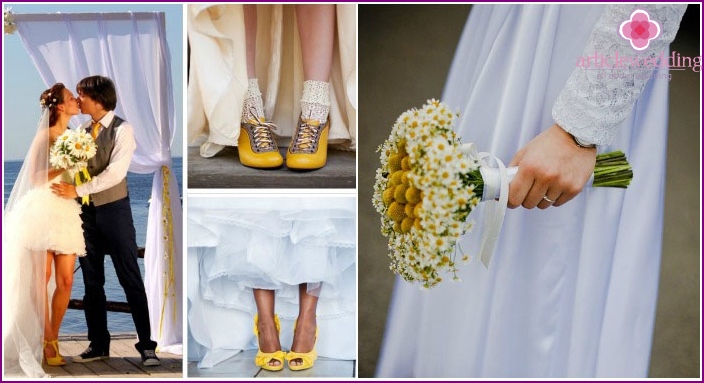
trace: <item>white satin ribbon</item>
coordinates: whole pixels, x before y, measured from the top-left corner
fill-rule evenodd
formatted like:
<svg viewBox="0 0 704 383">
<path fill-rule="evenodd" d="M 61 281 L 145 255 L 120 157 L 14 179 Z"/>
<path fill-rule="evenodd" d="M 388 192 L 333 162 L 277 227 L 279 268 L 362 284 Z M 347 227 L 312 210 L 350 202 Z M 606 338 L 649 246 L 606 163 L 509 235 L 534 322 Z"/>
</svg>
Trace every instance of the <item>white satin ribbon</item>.
<svg viewBox="0 0 704 383">
<path fill-rule="evenodd" d="M 479 159 L 480 163 L 480 170 L 484 183 L 484 188 L 482 200 L 489 204 L 486 208 L 486 212 L 481 246 L 479 256 L 486 269 L 494 253 L 502 226 L 507 206 L 509 188 L 508 187 L 509 182 L 516 174 L 518 168 L 513 168 L 507 169 L 501 160 L 491 154 L 484 152 L 478 152 L 472 143 L 461 145 L 460 149 L 463 153 L 471 157 Z M 492 159 L 498 164 L 498 168 L 492 168 L 488 166 L 487 161 Z"/>
</svg>

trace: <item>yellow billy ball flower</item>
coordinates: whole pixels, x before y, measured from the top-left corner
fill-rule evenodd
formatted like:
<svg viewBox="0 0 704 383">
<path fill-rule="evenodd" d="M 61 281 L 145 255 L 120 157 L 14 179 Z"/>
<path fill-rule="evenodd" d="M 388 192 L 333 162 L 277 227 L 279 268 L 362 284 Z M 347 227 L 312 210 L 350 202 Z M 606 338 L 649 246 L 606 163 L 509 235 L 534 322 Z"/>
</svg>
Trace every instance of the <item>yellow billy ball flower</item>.
<svg viewBox="0 0 704 383">
<path fill-rule="evenodd" d="M 390 186 L 383 192 L 382 196 L 383 202 L 385 206 L 389 206 L 394 200 L 394 194 L 395 186 Z"/>
<path fill-rule="evenodd" d="M 393 173 L 390 180 L 393 185 L 398 185 L 402 184 L 401 178 L 402 180 L 403 171 L 399 170 Z"/>
<path fill-rule="evenodd" d="M 386 213 L 388 217 L 397 222 L 400 222 L 406 217 L 404 211 L 404 205 L 397 202 L 393 202 L 389 207 Z"/>
<path fill-rule="evenodd" d="M 409 156 L 405 156 L 401 161 L 401 166 L 402 170 L 410 170 L 410 160 Z"/>
<path fill-rule="evenodd" d="M 413 225 L 417 230 L 421 230 L 421 222 L 420 218 L 416 217 L 414 220 Z"/>
<path fill-rule="evenodd" d="M 405 197 L 408 203 L 411 204 L 415 205 L 419 203 L 421 201 L 421 197 L 420 190 L 416 188 L 411 186 L 411 187 L 407 189 L 405 193 Z"/>
<path fill-rule="evenodd" d="M 398 233 L 401 233 L 401 224 L 399 222 L 395 222 L 393 225 L 393 230 Z"/>
<path fill-rule="evenodd" d="M 422 205 L 423 204 L 419 203 L 415 205 L 414 212 L 414 216 L 419 217 L 420 217 L 421 213 Z"/>
<path fill-rule="evenodd" d="M 415 205 L 409 203 L 405 205 L 405 209 L 404 209 L 406 216 L 407 216 L 412 219 L 416 218 L 415 217 L 415 215 L 413 213 Z"/>
<path fill-rule="evenodd" d="M 407 144 L 406 140 L 400 140 L 397 144 L 398 151 L 399 153 L 402 157 L 408 154 L 406 150 L 406 144 Z"/>
<path fill-rule="evenodd" d="M 405 196 L 407 187 L 402 184 L 396 187 L 394 194 L 394 199 L 398 202 L 402 204 L 406 204 L 406 198 Z"/>
<path fill-rule="evenodd" d="M 409 187 L 410 185 L 410 183 L 408 179 L 408 171 L 403 171 L 401 179 L 401 184 L 406 185 L 404 186 Z"/>
<path fill-rule="evenodd" d="M 401 224 L 401 232 L 404 233 L 408 233 L 413 225 L 413 219 L 412 219 L 408 217 L 404 218 Z"/>
<path fill-rule="evenodd" d="M 401 170 L 401 156 L 398 154 L 394 154 L 389 157 L 388 162 L 388 166 L 391 173 L 395 172 L 399 170 Z"/>
</svg>

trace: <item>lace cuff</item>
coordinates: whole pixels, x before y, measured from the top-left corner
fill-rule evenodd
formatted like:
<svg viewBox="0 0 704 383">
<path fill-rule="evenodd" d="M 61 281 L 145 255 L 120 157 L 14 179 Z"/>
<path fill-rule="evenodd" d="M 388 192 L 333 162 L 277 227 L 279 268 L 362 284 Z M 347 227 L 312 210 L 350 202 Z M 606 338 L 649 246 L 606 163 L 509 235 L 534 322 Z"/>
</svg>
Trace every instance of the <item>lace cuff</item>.
<svg viewBox="0 0 704 383">
<path fill-rule="evenodd" d="M 607 5 L 594 28 L 583 52 L 581 60 L 558 97 L 552 111 L 552 117 L 564 130 L 583 140 L 600 145 L 610 144 L 618 127 L 627 117 L 648 81 L 660 65 L 667 65 L 668 59 L 665 52 L 676 34 L 687 5 Z M 650 19 L 659 23 L 661 35 L 650 41 L 650 45 L 645 50 L 634 50 L 630 41 L 620 36 L 619 31 L 622 22 L 631 19 L 631 14 L 637 9 L 645 10 L 649 14 Z"/>
</svg>

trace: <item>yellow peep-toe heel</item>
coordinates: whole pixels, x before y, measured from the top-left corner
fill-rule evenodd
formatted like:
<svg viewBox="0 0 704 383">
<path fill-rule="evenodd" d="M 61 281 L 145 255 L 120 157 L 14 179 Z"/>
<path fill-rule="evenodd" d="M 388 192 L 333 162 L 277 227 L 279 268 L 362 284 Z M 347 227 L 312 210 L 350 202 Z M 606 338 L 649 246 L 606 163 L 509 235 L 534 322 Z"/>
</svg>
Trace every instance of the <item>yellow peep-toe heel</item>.
<svg viewBox="0 0 704 383">
<path fill-rule="evenodd" d="M 260 347 L 258 347 L 258 352 L 255 358 L 255 363 L 257 366 L 269 371 L 278 371 L 282 370 L 284 366 L 283 362 L 287 354 L 282 350 L 278 350 L 272 353 L 262 352 Z M 259 343 L 258 320 L 258 314 L 255 314 L 254 321 L 254 332 Z M 277 335 L 280 331 L 280 321 L 277 315 L 274 315 L 275 324 L 277 332 Z M 279 364 L 275 366 L 269 365 L 270 360 L 275 360 L 279 362 Z"/>
<path fill-rule="evenodd" d="M 52 366 L 61 366 L 66 365 L 66 362 L 62 355 L 60 354 L 58 344 L 58 339 L 51 341 L 44 341 L 43 346 L 45 349 L 50 344 L 55 351 L 56 355 L 53 357 L 44 357 L 47 365 Z"/>
<path fill-rule="evenodd" d="M 317 354 L 315 346 L 319 332 L 319 327 L 316 326 L 315 339 L 313 349 L 309 352 L 296 352 L 292 350 L 286 354 L 286 360 L 288 364 L 289 369 L 293 371 L 299 371 L 309 369 L 313 367 L 314 363 L 317 358 Z M 303 362 L 299 365 L 291 365 L 291 362 L 296 359 L 299 359 Z M 297 324 L 297 319 L 294 325 L 294 334 Z"/>
</svg>

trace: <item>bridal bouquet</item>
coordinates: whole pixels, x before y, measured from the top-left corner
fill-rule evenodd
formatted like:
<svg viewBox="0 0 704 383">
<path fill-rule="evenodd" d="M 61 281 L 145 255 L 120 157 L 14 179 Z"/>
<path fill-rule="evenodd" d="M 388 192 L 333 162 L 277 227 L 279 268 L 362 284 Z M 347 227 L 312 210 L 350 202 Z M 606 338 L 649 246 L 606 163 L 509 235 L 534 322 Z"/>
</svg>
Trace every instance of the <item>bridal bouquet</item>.
<svg viewBox="0 0 704 383">
<path fill-rule="evenodd" d="M 456 246 L 460 237 L 473 227 L 468 216 L 482 199 L 485 183 L 482 171 L 486 170 L 482 158 L 473 148 L 471 144 L 461 144 L 453 129 L 454 119 L 459 115 L 452 112 L 448 106 L 434 99 L 429 101 L 420 109 L 411 109 L 403 113 L 394 124 L 390 137 L 379 148 L 381 165 L 377 170 L 372 204 L 381 216 L 381 232 L 388 238 L 391 262 L 390 269 L 410 282 L 420 282 L 424 288 L 430 288 L 442 281 L 441 273 L 451 272 L 456 276 L 458 262 L 469 260 L 469 256 L 462 254 L 458 257 Z M 622 152 L 614 152 L 598 156 L 592 186 L 626 187 L 633 174 Z M 485 199 L 494 199 L 495 195 L 488 195 Z"/>
<path fill-rule="evenodd" d="M 50 150 L 49 162 L 55 169 L 66 169 L 71 173 L 75 180 L 76 185 L 79 185 L 90 180 L 90 176 L 87 170 L 87 162 L 97 153 L 97 147 L 92 137 L 83 129 L 74 130 L 68 129 L 57 138 Z M 88 203 L 88 196 L 83 196 L 83 203 Z"/>
</svg>

